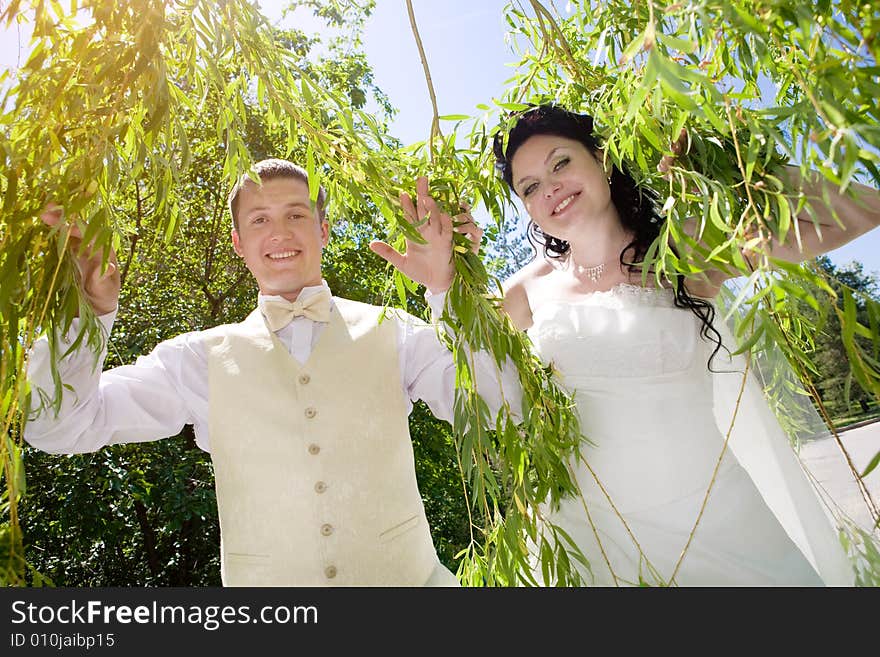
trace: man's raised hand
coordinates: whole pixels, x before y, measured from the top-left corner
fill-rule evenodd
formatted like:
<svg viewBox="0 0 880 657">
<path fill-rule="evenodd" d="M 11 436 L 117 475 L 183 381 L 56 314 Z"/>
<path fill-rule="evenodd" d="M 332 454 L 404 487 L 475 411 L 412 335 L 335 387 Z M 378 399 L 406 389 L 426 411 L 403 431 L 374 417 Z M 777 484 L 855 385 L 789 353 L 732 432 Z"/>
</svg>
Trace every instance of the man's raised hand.
<svg viewBox="0 0 880 657">
<path fill-rule="evenodd" d="M 432 293 L 444 292 L 450 287 L 454 274 L 454 266 L 452 261 L 453 245 L 453 232 L 459 232 L 468 236 L 474 254 L 478 251 L 483 231 L 474 222 L 466 207 L 463 212 L 452 217 L 440 210 L 436 202 L 429 194 L 429 186 L 427 177 L 419 177 L 416 184 L 417 197 L 415 203 L 409 194 L 401 193 L 400 200 L 405 218 L 425 241 L 424 245 L 407 238 L 404 254 L 399 252 L 385 242 L 372 240 L 370 248 L 411 279 L 423 285 Z"/>
<path fill-rule="evenodd" d="M 69 233 L 68 248 L 74 256 L 79 273 L 80 283 L 82 291 L 97 315 L 109 313 L 117 308 L 121 283 L 116 253 L 111 248 L 106 271 L 102 272 L 102 254 L 90 245 L 81 252 L 82 233 L 72 221 L 68 226 Z M 54 227 L 64 220 L 64 212 L 62 206 L 49 202 L 39 217 L 47 226 Z"/>
</svg>

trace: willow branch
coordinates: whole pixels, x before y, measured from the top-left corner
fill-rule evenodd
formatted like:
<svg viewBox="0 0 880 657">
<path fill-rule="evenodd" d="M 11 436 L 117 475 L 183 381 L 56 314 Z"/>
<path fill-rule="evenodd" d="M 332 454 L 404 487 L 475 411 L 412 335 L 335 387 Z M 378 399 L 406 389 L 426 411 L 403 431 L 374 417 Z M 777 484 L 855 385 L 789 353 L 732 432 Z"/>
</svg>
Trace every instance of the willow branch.
<svg viewBox="0 0 880 657">
<path fill-rule="evenodd" d="M 143 200 L 140 192 L 139 183 L 135 180 L 136 202 L 136 228 L 135 233 L 131 238 L 128 256 L 120 277 L 120 285 L 124 286 L 131 265 L 133 261 L 136 250 L 137 244 L 140 239 L 142 227 L 143 215 Z"/>
<path fill-rule="evenodd" d="M 430 147 L 429 151 L 432 163 L 433 162 L 435 137 L 442 136 L 439 123 L 439 115 L 436 96 L 425 52 L 416 21 L 412 4 L 412 0 L 406 0 L 408 14 L 412 31 L 419 53 L 431 101 L 433 114 L 429 143 Z"/>
<path fill-rule="evenodd" d="M 731 438 L 746 387 L 752 360 L 752 354 L 748 352 L 745 356 L 745 365 L 737 397 L 728 429 L 719 455 L 712 473 L 710 481 L 703 499 L 696 519 L 687 539 L 686 543 L 679 556 L 669 580 L 673 583 L 691 544 L 704 513 L 711 492 L 714 487 L 716 480 Z M 754 325 L 754 317 L 751 324 Z"/>
<path fill-rule="evenodd" d="M 573 75 L 577 75 L 579 68 L 576 60 L 572 52 L 569 44 L 564 34 L 550 12 L 537 0 L 530 0 L 530 3 L 535 12 L 538 19 L 541 30 L 544 34 L 546 40 L 557 45 L 557 49 L 562 53 Z M 544 24 L 545 19 L 549 24 L 553 33 L 552 36 L 548 33 Z"/>
</svg>

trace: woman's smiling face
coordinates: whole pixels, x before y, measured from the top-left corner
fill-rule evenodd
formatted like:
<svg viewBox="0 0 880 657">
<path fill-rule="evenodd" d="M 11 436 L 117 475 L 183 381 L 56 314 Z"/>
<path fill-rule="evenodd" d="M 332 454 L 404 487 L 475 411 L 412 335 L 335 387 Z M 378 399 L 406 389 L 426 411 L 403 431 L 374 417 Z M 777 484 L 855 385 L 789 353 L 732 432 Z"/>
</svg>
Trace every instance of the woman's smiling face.
<svg viewBox="0 0 880 657">
<path fill-rule="evenodd" d="M 585 221 L 597 213 L 604 213 L 612 201 L 606 173 L 599 159 L 583 143 L 562 136 L 539 134 L 528 138 L 516 151 L 511 159 L 511 170 L 514 190 L 523 202 L 531 218 L 544 233 L 564 240 Z"/>
</svg>

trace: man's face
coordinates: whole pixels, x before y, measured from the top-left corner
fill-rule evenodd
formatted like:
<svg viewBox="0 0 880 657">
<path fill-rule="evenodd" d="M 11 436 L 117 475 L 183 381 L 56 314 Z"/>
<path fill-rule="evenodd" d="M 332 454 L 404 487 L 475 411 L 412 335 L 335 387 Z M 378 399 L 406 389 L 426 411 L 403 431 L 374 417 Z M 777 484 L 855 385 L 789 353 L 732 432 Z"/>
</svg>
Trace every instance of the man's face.
<svg viewBox="0 0 880 657">
<path fill-rule="evenodd" d="M 244 259 L 246 265 L 258 283 L 261 294 L 280 295 L 293 302 L 304 287 L 321 284 L 321 262 L 322 249 L 328 243 L 329 231 L 327 222 L 317 219 L 317 209 L 312 210 L 307 182 L 293 178 L 276 178 L 264 182 L 262 186 L 249 181 L 240 192 L 238 203 L 238 229 L 232 229 L 232 239 L 235 252 Z"/>
</svg>

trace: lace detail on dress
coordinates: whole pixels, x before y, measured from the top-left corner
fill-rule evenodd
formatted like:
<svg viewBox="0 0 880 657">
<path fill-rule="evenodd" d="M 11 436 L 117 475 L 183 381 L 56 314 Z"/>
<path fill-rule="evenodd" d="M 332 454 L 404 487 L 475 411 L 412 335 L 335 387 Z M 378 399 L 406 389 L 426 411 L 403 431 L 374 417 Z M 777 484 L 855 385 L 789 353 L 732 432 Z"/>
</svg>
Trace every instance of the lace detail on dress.
<svg viewBox="0 0 880 657">
<path fill-rule="evenodd" d="M 550 299 L 544 301 L 533 313 L 533 317 L 540 315 L 545 307 L 558 305 L 577 306 L 599 306 L 609 308 L 621 308 L 635 305 L 661 307 L 674 307 L 674 294 L 672 288 L 652 288 L 626 283 L 619 283 L 608 290 L 591 292 L 576 300 Z M 534 323 L 538 323 L 537 317 Z"/>
<path fill-rule="evenodd" d="M 533 316 L 534 323 L 528 333 L 542 359 L 551 364 L 570 382 L 579 378 L 608 377 L 651 377 L 684 371 L 693 363 L 697 341 L 695 318 L 688 310 L 675 307 L 673 291 L 669 289 L 648 288 L 624 283 L 605 291 L 593 292 L 576 301 L 550 300 L 543 302 Z"/>
</svg>

